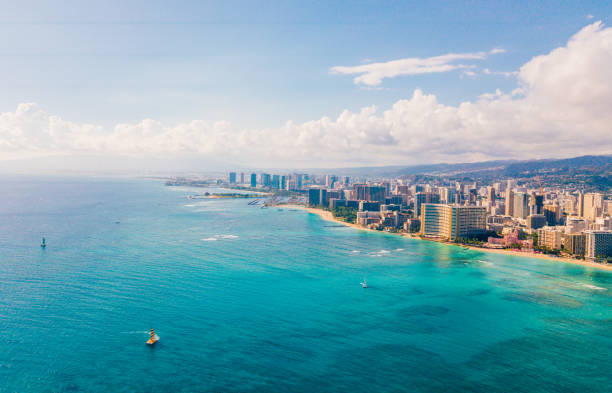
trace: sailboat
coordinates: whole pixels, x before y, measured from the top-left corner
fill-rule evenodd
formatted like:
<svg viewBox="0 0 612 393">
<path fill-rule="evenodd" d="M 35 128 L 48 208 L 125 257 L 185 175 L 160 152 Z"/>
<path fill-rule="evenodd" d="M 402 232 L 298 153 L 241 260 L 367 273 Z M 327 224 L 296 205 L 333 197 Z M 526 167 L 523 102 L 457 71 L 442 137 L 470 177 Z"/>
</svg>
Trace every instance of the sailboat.
<svg viewBox="0 0 612 393">
<path fill-rule="evenodd" d="M 364 276 L 363 282 L 360 283 L 363 289 L 364 288 L 368 288 L 367 282 L 365 277 Z"/>
<path fill-rule="evenodd" d="M 159 341 L 159 336 L 156 335 L 153 329 L 154 328 L 151 328 L 150 333 L 150 339 L 145 343 L 148 345 L 152 345 Z"/>
<path fill-rule="evenodd" d="M 43 236 L 42 241 L 40 246 L 43 248 L 47 247 L 46 246 L 46 241 L 44 237 Z"/>
</svg>

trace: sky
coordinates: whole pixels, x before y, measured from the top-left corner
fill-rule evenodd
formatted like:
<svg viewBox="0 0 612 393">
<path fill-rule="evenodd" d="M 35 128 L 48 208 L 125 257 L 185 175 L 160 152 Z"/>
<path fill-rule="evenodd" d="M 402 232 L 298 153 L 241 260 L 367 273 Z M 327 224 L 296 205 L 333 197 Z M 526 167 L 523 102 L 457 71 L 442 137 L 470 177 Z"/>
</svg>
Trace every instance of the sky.
<svg viewBox="0 0 612 393">
<path fill-rule="evenodd" d="M 189 167 L 339 167 L 483 161 L 493 159 L 534 159 L 612 153 L 612 27 L 612 6 L 609 2 L 445 1 L 436 2 L 384 1 L 172 1 L 3 1 L 0 16 L 0 161 L 0 167 L 15 167 L 30 162 L 69 166 L 90 165 L 101 167 L 151 165 Z"/>
</svg>

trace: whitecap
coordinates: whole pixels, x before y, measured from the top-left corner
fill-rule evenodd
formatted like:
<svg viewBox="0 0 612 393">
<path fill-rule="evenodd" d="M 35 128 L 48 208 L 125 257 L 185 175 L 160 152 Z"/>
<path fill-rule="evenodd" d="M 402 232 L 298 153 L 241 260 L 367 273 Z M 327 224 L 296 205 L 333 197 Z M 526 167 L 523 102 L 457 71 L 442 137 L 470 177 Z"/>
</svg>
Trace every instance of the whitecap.
<svg viewBox="0 0 612 393">
<path fill-rule="evenodd" d="M 228 235 L 216 235 L 219 237 L 223 239 L 235 239 L 239 237 L 240 236 L 230 234 Z"/>
<path fill-rule="evenodd" d="M 399 248 L 395 249 L 395 251 L 404 251 L 404 249 L 402 248 Z"/>
<path fill-rule="evenodd" d="M 386 254 L 390 253 L 390 251 L 382 249 L 383 250 L 381 250 L 377 253 L 382 254 Z"/>
<path fill-rule="evenodd" d="M 607 289 L 605 288 L 590 284 L 581 284 L 585 287 L 589 289 L 600 291 L 606 291 Z"/>
<path fill-rule="evenodd" d="M 215 241 L 218 239 L 215 237 L 208 237 L 210 238 L 206 238 L 200 239 L 203 241 Z"/>
</svg>

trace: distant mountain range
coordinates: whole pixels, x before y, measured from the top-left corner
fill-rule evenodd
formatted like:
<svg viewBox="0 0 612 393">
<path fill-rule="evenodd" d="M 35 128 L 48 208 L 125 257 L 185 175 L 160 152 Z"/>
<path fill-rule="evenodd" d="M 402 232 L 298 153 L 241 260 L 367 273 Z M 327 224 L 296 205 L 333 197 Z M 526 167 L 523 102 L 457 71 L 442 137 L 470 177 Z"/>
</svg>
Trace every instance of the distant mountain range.
<svg viewBox="0 0 612 393">
<path fill-rule="evenodd" d="M 575 172 L 585 172 L 604 174 L 612 172 L 612 155 L 601 155 L 597 156 L 584 156 L 562 159 L 524 160 L 500 160 L 470 163 L 463 163 L 453 164 L 445 163 L 409 166 L 362 167 L 354 168 L 341 168 L 321 170 L 312 170 L 316 173 L 334 173 L 339 175 L 358 176 L 398 177 L 416 175 L 427 176 L 484 178 L 499 177 L 520 177 L 524 175 L 532 175 L 539 172 L 547 173 L 552 172 L 559 174 Z"/>
</svg>

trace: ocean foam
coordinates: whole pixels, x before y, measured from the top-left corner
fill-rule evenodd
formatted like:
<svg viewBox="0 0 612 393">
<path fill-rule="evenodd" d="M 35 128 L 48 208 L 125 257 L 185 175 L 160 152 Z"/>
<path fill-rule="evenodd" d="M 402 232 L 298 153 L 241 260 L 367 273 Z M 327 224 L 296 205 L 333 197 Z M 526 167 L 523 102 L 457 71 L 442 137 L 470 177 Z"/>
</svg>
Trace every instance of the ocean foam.
<svg viewBox="0 0 612 393">
<path fill-rule="evenodd" d="M 600 291 L 605 291 L 608 289 L 601 287 L 600 287 L 590 284 L 581 284 L 585 287 L 589 289 Z"/>
<path fill-rule="evenodd" d="M 200 240 L 204 241 L 214 241 L 219 240 L 215 237 L 211 237 L 202 239 Z"/>
</svg>

